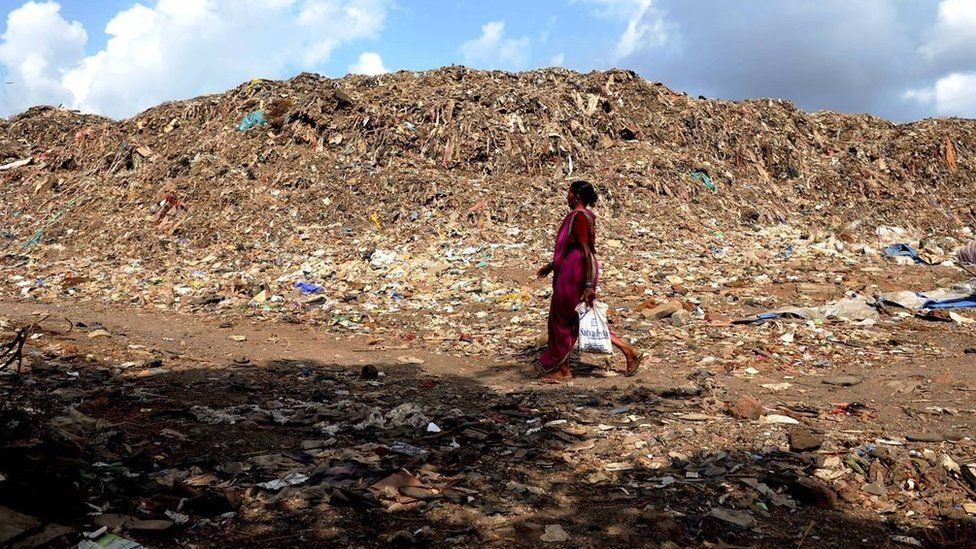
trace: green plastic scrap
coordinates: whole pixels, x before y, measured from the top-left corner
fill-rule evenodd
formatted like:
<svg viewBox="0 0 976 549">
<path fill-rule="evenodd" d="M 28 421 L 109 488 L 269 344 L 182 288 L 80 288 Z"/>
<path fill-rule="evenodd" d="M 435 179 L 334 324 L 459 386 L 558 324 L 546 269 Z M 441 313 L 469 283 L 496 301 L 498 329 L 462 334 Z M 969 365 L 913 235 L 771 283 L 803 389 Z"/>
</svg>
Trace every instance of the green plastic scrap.
<svg viewBox="0 0 976 549">
<path fill-rule="evenodd" d="M 851 469 L 860 474 L 866 476 L 867 472 L 861 462 L 856 456 L 852 454 L 848 454 L 844 459 L 844 463 L 848 465 Z"/>
<path fill-rule="evenodd" d="M 700 171 L 694 171 L 691 175 L 694 179 L 700 182 L 708 189 L 712 191 L 717 191 L 717 188 L 707 173 Z"/>
<path fill-rule="evenodd" d="M 76 200 L 72 199 L 66 206 L 55 214 L 24 243 L 21 247 L 22 250 L 39 243 L 43 235 L 45 230 L 51 227 L 56 222 L 75 204 Z"/>
<path fill-rule="evenodd" d="M 95 540 L 84 540 L 78 544 L 77 549 L 144 549 L 144 546 L 134 541 L 109 533 L 105 533 Z"/>
</svg>

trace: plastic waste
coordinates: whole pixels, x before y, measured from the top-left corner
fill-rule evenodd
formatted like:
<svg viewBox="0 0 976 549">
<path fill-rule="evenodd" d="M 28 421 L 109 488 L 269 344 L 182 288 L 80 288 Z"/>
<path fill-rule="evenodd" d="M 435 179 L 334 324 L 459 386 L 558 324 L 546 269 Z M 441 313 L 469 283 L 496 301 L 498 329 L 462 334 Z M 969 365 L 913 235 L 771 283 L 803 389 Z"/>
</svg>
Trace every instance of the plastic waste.
<svg viewBox="0 0 976 549">
<path fill-rule="evenodd" d="M 298 289 L 302 294 L 313 294 L 318 293 L 323 291 L 323 286 L 314 283 L 304 282 L 294 282 L 294 287 Z"/>
<path fill-rule="evenodd" d="M 258 125 L 262 125 L 266 124 L 266 120 L 263 111 L 254 111 L 244 116 L 238 126 L 238 131 L 245 131 Z"/>
<path fill-rule="evenodd" d="M 84 540 L 78 543 L 77 548 L 80 549 L 142 549 L 144 546 L 132 540 L 121 537 L 111 533 L 105 533 L 93 540 L 89 539 Z"/>
<path fill-rule="evenodd" d="M 587 352 L 612 355 L 612 345 L 610 332 L 606 314 L 608 307 L 605 303 L 595 301 L 592 308 L 582 302 L 576 309 L 579 316 L 579 335 L 577 343 L 579 352 Z"/>
<path fill-rule="evenodd" d="M 973 265 L 976 264 L 976 240 L 962 247 L 957 250 L 957 258 L 960 263 Z"/>
<path fill-rule="evenodd" d="M 713 191 L 717 191 L 717 188 L 707 173 L 700 171 L 696 171 L 691 174 L 692 177 L 703 184 L 708 190 Z"/>
<path fill-rule="evenodd" d="M 898 257 L 900 256 L 912 258 L 916 263 L 922 263 L 923 261 L 918 255 L 917 251 L 910 245 L 903 243 L 897 243 L 887 246 L 882 252 L 889 257 Z"/>
</svg>

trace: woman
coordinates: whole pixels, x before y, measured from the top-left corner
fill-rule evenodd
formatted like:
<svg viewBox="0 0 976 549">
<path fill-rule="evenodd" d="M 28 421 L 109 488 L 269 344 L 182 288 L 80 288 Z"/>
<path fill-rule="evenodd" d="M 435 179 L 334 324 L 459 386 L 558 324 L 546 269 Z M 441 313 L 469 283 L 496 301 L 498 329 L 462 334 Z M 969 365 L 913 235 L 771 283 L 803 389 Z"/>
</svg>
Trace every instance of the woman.
<svg viewBox="0 0 976 549">
<path fill-rule="evenodd" d="M 593 186 L 587 181 L 576 181 L 571 184 L 567 197 L 570 212 L 564 219 L 557 234 L 553 261 L 538 271 L 537 276 L 541 279 L 553 273 L 553 287 L 548 320 L 548 344 L 540 359 L 545 381 L 556 381 L 572 379 L 572 373 L 568 364 L 568 355 L 575 346 L 578 337 L 579 319 L 576 310 L 577 305 L 582 302 L 592 305 L 595 300 L 599 274 L 599 267 L 595 253 L 595 214 L 588 208 L 597 202 L 598 196 Z M 641 353 L 611 333 L 612 343 L 622 351 L 626 358 L 626 375 L 631 376 L 635 374 L 643 358 Z"/>
</svg>

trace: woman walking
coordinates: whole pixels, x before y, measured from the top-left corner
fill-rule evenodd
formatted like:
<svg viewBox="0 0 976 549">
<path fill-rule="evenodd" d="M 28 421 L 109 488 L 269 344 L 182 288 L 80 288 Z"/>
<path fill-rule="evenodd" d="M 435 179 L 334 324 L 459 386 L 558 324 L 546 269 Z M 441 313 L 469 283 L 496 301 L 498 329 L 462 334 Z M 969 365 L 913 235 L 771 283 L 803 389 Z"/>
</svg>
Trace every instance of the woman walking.
<svg viewBox="0 0 976 549">
<path fill-rule="evenodd" d="M 553 261 L 538 271 L 537 276 L 541 279 L 553 273 L 553 287 L 548 320 L 548 344 L 540 359 L 547 382 L 572 379 L 572 373 L 568 363 L 568 357 L 578 338 L 579 320 L 576 308 L 579 303 L 584 302 L 591 306 L 595 299 L 599 276 L 599 267 L 595 250 L 595 228 L 596 216 L 589 208 L 597 202 L 598 196 L 592 185 L 585 181 L 575 181 L 570 186 L 566 201 L 571 211 L 563 220 L 556 237 Z M 631 376 L 637 372 L 644 355 L 611 333 L 612 344 L 622 351 L 626 358 L 626 375 Z"/>
</svg>

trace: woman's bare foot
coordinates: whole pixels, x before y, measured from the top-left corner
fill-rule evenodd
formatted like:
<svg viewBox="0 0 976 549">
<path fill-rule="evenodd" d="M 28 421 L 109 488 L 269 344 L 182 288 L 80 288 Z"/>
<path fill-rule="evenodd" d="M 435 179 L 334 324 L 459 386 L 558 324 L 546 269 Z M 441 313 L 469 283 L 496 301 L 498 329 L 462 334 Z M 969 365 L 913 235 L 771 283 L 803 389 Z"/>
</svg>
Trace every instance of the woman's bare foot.
<svg viewBox="0 0 976 549">
<path fill-rule="evenodd" d="M 632 351 L 626 354 L 627 364 L 626 363 L 625 377 L 632 377 L 638 370 L 645 357 L 645 356 L 642 352 Z"/>
<path fill-rule="evenodd" d="M 644 359 L 645 355 L 616 335 L 611 332 L 611 340 L 613 345 L 621 350 L 626 359 L 626 363 L 625 376 L 630 377 L 636 373 Z"/>
<path fill-rule="evenodd" d="M 564 362 L 558 369 L 542 377 L 542 381 L 550 383 L 555 383 L 569 380 L 573 378 L 572 372 L 567 362 Z"/>
</svg>

